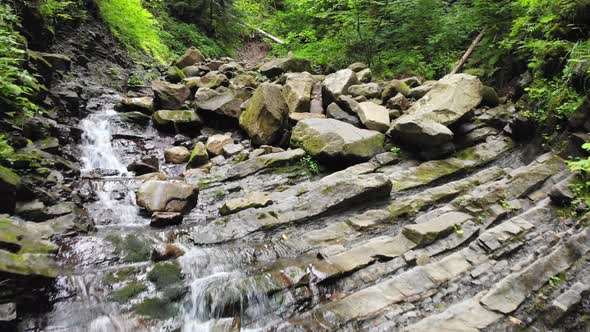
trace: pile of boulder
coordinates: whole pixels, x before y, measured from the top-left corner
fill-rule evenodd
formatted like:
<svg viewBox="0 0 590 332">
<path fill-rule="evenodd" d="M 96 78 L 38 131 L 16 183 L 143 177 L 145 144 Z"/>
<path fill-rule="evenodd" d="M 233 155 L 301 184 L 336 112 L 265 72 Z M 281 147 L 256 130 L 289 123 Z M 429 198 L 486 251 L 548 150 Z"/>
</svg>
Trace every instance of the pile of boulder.
<svg viewBox="0 0 590 332">
<path fill-rule="evenodd" d="M 492 88 L 484 86 L 477 77 L 466 74 L 447 75 L 438 81 L 422 81 L 415 77 L 387 81 L 373 80 L 371 69 L 363 63 L 354 63 L 347 68 L 328 75 L 313 75 L 310 62 L 292 56 L 271 60 L 255 68 L 250 68 L 229 58 L 208 61 L 197 48 L 189 48 L 167 72 L 165 79 L 152 82 L 153 96 L 123 98 L 115 108 L 121 112 L 139 112 L 151 116 L 153 124 L 158 129 L 184 138 L 164 151 L 165 163 L 186 166 L 187 171 L 194 169 L 204 170 L 223 163 L 228 157 L 243 161 L 265 154 L 299 148 L 323 164 L 340 168 L 370 159 L 398 145 L 424 159 L 435 159 L 447 156 L 456 150 L 480 142 L 489 136 L 497 134 L 503 129 L 510 132 L 510 122 L 514 109 L 499 105 L 499 97 Z M 138 195 L 138 202 L 154 215 L 155 225 L 164 217 L 178 221 L 178 214 L 173 217 L 168 213 L 182 213 L 164 208 L 155 209 Z M 149 183 L 150 191 L 164 184 Z M 212 126 L 223 131 L 202 130 Z"/>
</svg>

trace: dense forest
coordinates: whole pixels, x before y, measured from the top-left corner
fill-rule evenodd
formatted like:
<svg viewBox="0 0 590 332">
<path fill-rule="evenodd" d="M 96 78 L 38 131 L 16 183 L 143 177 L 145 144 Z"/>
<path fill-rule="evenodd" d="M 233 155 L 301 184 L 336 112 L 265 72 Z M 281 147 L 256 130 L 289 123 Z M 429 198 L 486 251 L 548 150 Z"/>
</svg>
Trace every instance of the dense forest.
<svg viewBox="0 0 590 332">
<path fill-rule="evenodd" d="M 0 0 L 0 319 L 0 331 L 413 331 L 588 330 L 590 313 L 590 30 L 590 0 Z"/>
</svg>

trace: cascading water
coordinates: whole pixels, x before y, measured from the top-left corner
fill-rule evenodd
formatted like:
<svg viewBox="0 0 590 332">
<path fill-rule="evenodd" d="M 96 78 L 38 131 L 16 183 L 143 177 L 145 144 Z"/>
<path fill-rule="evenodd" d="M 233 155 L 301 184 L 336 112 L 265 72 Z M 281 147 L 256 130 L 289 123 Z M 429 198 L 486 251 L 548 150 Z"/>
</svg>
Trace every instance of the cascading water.
<svg viewBox="0 0 590 332">
<path fill-rule="evenodd" d="M 112 143 L 112 139 L 110 119 L 117 114 L 112 110 L 108 110 L 102 113 L 94 114 L 80 122 L 83 130 L 82 143 L 82 152 L 83 174 L 88 174 L 95 171 L 105 171 L 109 174 L 118 174 L 119 178 L 108 176 L 95 185 L 98 199 L 95 210 L 100 210 L 98 219 L 110 219 L 107 223 L 121 226 L 137 224 L 139 220 L 138 216 L 139 210 L 135 203 L 135 192 L 126 188 L 131 175 L 116 154 Z M 99 218 L 109 214 L 115 216 L 117 220 L 113 218 Z M 103 220 L 97 220 L 98 226 L 104 225 Z"/>
</svg>

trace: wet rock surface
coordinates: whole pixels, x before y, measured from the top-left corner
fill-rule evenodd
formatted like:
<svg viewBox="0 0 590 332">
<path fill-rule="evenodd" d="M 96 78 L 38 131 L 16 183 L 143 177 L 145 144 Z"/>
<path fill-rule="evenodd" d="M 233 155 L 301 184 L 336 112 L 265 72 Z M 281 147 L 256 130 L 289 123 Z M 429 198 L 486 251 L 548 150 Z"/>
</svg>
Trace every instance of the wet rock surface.
<svg viewBox="0 0 590 332">
<path fill-rule="evenodd" d="M 583 320 L 587 308 L 590 233 L 570 216 L 562 216 L 558 208 L 571 202 L 570 175 L 561 157 L 538 153 L 531 146 L 513 141 L 503 129 L 513 117 L 509 106 L 482 105 L 478 79 L 462 75 L 422 84 L 416 78 L 371 84 L 370 69 L 361 63 L 323 78 L 299 73 L 312 68 L 291 58 L 267 62 L 258 72 L 277 81 L 260 80 L 234 59 L 207 60 L 194 48 L 175 62 L 193 77 L 174 86 L 157 83 L 154 95 L 120 98 L 104 91 L 88 104 L 105 104 L 104 108 L 87 109 L 88 117 L 80 123 L 82 142 L 69 142 L 80 151 L 80 165 L 54 154 L 51 144 L 41 144 L 28 150 L 51 159 L 60 171 L 77 180 L 62 194 L 73 199 L 52 201 L 49 189 L 42 199 L 23 190 L 23 179 L 14 172 L 0 168 L 0 193 L 12 198 L 1 203 L 2 211 L 16 216 L 0 218 L 0 272 L 26 277 L 41 294 L 51 287 L 54 293 L 44 313 L 20 314 L 26 302 L 21 296 L 22 283 L 13 287 L 14 296 L 1 297 L 0 322 L 16 320 L 21 330 L 82 331 L 226 331 L 252 329 L 267 331 L 499 331 L 513 329 L 516 321 L 523 328 L 564 331 Z M 39 143 L 54 126 L 48 121 L 45 126 L 30 126 L 31 134 Z M 136 111 L 152 117 L 146 121 L 121 121 L 120 115 Z M 223 127 L 210 115 L 225 116 Z M 377 98 L 358 102 L 354 97 Z M 239 106 L 252 96 L 246 108 Z M 405 151 L 394 148 L 399 143 Z"/>
</svg>

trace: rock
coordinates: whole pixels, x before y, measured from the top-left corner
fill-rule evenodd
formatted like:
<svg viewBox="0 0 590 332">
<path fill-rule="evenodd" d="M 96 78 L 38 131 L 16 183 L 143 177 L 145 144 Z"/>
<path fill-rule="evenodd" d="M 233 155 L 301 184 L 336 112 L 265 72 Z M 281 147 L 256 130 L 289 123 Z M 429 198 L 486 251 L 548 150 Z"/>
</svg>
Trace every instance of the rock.
<svg viewBox="0 0 590 332">
<path fill-rule="evenodd" d="M 387 101 L 387 105 L 386 103 L 387 108 L 394 110 L 398 110 L 402 113 L 406 111 L 411 105 L 409 101 L 403 94 L 399 93 L 397 95 Z"/>
<path fill-rule="evenodd" d="M 392 98 L 399 93 L 400 93 L 405 96 L 409 96 L 410 88 L 407 84 L 400 80 L 392 80 L 386 84 L 384 88 L 381 96 L 383 101 L 384 100 L 388 100 Z"/>
<path fill-rule="evenodd" d="M 351 70 L 356 73 L 360 72 L 369 68 L 367 64 L 361 62 L 357 62 L 352 64 L 347 68 L 347 69 Z"/>
<path fill-rule="evenodd" d="M 152 261 L 157 262 L 170 260 L 178 258 L 184 255 L 185 253 L 183 250 L 172 244 L 162 243 L 155 246 L 152 252 L 151 257 Z"/>
<path fill-rule="evenodd" d="M 353 98 L 347 95 L 344 95 L 339 97 L 336 103 L 340 106 L 340 108 L 346 112 L 351 115 L 358 115 L 360 108 L 359 102 L 357 101 Z"/>
<path fill-rule="evenodd" d="M 394 121 L 395 127 L 395 132 L 401 133 L 400 138 L 408 144 L 422 148 L 435 147 L 452 141 L 454 136 L 453 132 L 449 128 L 434 121 L 426 120 L 403 119 L 403 116 Z"/>
<path fill-rule="evenodd" d="M 379 132 L 361 129 L 347 123 L 331 119 L 311 119 L 301 121 L 294 127 L 291 138 L 291 146 L 303 148 L 307 153 L 323 161 L 343 165 L 360 161 L 366 161 L 378 154 L 384 152 L 384 136 Z"/>
<path fill-rule="evenodd" d="M 235 144 L 231 143 L 223 146 L 223 155 L 228 158 L 232 156 L 236 155 L 245 149 L 243 145 L 241 144 Z"/>
<path fill-rule="evenodd" d="M 290 112 L 309 112 L 311 105 L 311 98 L 314 81 L 312 75 L 306 72 L 304 73 L 290 73 L 286 75 L 286 82 L 282 90 L 288 107 Z"/>
<path fill-rule="evenodd" d="M 164 75 L 166 81 L 173 83 L 180 83 L 185 77 L 184 78 L 184 73 L 178 68 L 174 66 L 172 66 L 167 69 Z"/>
<path fill-rule="evenodd" d="M 234 119 L 238 119 L 242 112 L 241 105 L 244 101 L 238 97 L 232 92 L 226 92 L 222 93 L 206 88 L 200 88 L 195 95 L 194 106 L 202 112 L 215 114 Z"/>
<path fill-rule="evenodd" d="M 151 213 L 156 212 L 185 212 L 193 208 L 196 204 L 198 192 L 198 188 L 192 185 L 180 182 L 152 181 L 147 181 L 141 185 L 136 194 L 137 205 L 143 207 Z"/>
<path fill-rule="evenodd" d="M 590 280 L 586 277 L 586 282 L 577 282 L 568 290 L 557 297 L 545 311 L 545 313 L 542 318 L 552 326 L 564 316 L 576 308 L 583 300 L 585 296 L 590 290 Z"/>
<path fill-rule="evenodd" d="M 175 66 L 179 68 L 179 69 L 183 69 L 185 67 L 189 66 L 205 61 L 205 58 L 202 53 L 198 49 L 194 47 L 190 47 L 182 56 L 175 61 Z"/>
<path fill-rule="evenodd" d="M 163 228 L 168 226 L 172 226 L 181 224 L 183 219 L 183 214 L 179 212 L 153 212 L 151 219 L 150 226 L 158 228 Z"/>
<path fill-rule="evenodd" d="M 206 146 L 208 152 L 213 155 L 221 155 L 223 152 L 223 147 L 228 144 L 232 144 L 234 140 L 230 137 L 232 136 L 225 135 L 221 135 L 217 134 L 212 136 L 211 136 L 207 139 Z"/>
<path fill-rule="evenodd" d="M 322 119 L 326 118 L 326 116 L 322 114 L 306 113 L 290 113 L 289 116 L 289 120 L 294 123 L 296 123 L 303 120 L 308 119 L 316 118 L 317 119 Z"/>
<path fill-rule="evenodd" d="M 378 83 L 368 83 L 366 84 L 349 86 L 348 93 L 354 97 L 363 96 L 370 99 L 373 98 L 378 98 L 381 96 L 382 90 Z"/>
<path fill-rule="evenodd" d="M 295 149 L 282 152 L 272 153 L 256 157 L 239 163 L 233 166 L 227 173 L 225 177 L 226 180 L 233 180 L 240 179 L 255 173 L 261 170 L 266 169 L 291 165 L 300 162 L 301 158 L 306 155 L 305 151 L 301 149 Z"/>
<path fill-rule="evenodd" d="M 176 164 L 182 164 L 188 161 L 191 155 L 190 151 L 185 147 L 181 147 L 177 146 L 166 149 L 164 155 L 166 162 Z"/>
<path fill-rule="evenodd" d="M 0 166 L 0 194 L 3 198 L 0 204 L 0 213 L 11 213 L 14 211 L 16 202 L 16 193 L 21 183 L 21 178 L 15 173 L 11 170 L 5 167 Z"/>
<path fill-rule="evenodd" d="M 215 89 L 221 87 L 228 87 L 230 83 L 229 79 L 223 74 L 215 72 L 211 72 L 206 75 L 202 77 L 196 77 L 188 78 L 184 80 L 186 87 L 192 91 L 195 91 L 199 89 L 204 88 Z"/>
<path fill-rule="evenodd" d="M 536 127 L 535 123 L 533 119 L 528 117 L 521 113 L 517 113 L 509 122 L 509 124 L 505 130 L 516 140 L 523 141 L 532 138 L 535 133 Z"/>
<path fill-rule="evenodd" d="M 371 82 L 372 78 L 372 73 L 371 69 L 367 68 L 357 73 L 356 74 L 357 78 L 359 82 L 363 83 L 367 83 Z"/>
<path fill-rule="evenodd" d="M 167 180 L 167 176 L 165 174 L 157 172 L 158 173 L 150 173 L 139 176 L 137 176 L 137 179 L 140 180 L 144 181 L 155 180 L 163 181 Z"/>
<path fill-rule="evenodd" d="M 417 245 L 426 245 L 431 243 L 440 238 L 450 234 L 454 231 L 456 227 L 460 227 L 464 223 L 473 218 L 469 215 L 461 212 L 449 212 L 433 219 L 429 221 L 417 224 L 405 226 L 402 231 L 402 234 Z"/>
<path fill-rule="evenodd" d="M 114 109 L 119 112 L 140 112 L 144 114 L 150 115 L 155 111 L 154 107 L 153 98 L 149 97 L 136 97 L 134 98 L 123 98 L 120 102 L 115 105 Z"/>
<path fill-rule="evenodd" d="M 278 141 L 284 135 L 284 130 L 288 124 L 288 116 L 289 110 L 282 93 L 280 86 L 272 83 L 262 83 L 257 89 L 252 98 L 249 107 L 242 114 L 239 119 L 240 125 L 246 132 L 251 139 L 253 144 L 257 146 L 265 144 L 272 144 Z"/>
<path fill-rule="evenodd" d="M 338 99 L 339 96 L 347 94 L 350 86 L 358 84 L 358 79 L 355 72 L 349 69 L 345 69 L 332 74 L 328 75 L 322 83 L 321 87 L 323 102 L 323 106 L 326 108 L 330 104 Z"/>
<path fill-rule="evenodd" d="M 209 62 L 205 65 L 212 71 L 218 71 L 219 68 L 224 64 L 226 64 L 222 61 L 218 60 L 213 60 Z"/>
<path fill-rule="evenodd" d="M 188 167 L 193 168 L 201 166 L 207 163 L 209 159 L 209 155 L 208 154 L 207 149 L 203 143 L 202 142 L 198 142 L 195 146 L 192 152 L 188 161 Z"/>
<path fill-rule="evenodd" d="M 566 206 L 570 204 L 575 198 L 575 196 L 571 189 L 575 182 L 578 176 L 577 174 L 572 174 L 567 178 L 558 183 L 553 187 L 549 193 L 551 200 L 559 206 Z"/>
<path fill-rule="evenodd" d="M 181 108 L 190 95 L 190 91 L 185 85 L 168 83 L 168 82 L 156 80 L 152 82 L 152 87 L 154 94 L 154 106 L 158 109 L 162 109 L 177 110 Z"/>
<path fill-rule="evenodd" d="M 182 70 L 183 73 L 186 78 L 196 77 L 200 77 L 202 75 L 207 73 L 209 71 L 203 71 L 203 68 L 200 66 L 191 65 L 191 66 L 184 67 Z"/>
<path fill-rule="evenodd" d="M 410 78 L 401 79 L 401 81 L 411 88 L 417 87 L 421 85 L 422 85 L 422 83 L 420 79 L 416 77 L 408 77 Z"/>
<path fill-rule="evenodd" d="M 239 74 L 230 80 L 231 85 L 237 88 L 248 88 L 255 89 L 258 87 L 259 83 L 254 75 L 243 73 L 245 74 Z"/>
<path fill-rule="evenodd" d="M 26 118 L 23 125 L 23 132 L 24 136 L 32 140 L 37 140 L 46 138 L 57 134 L 59 130 L 59 126 L 56 121 L 45 117 L 39 116 L 34 117 Z"/>
<path fill-rule="evenodd" d="M 37 52 L 37 54 L 50 64 L 53 70 L 58 71 L 65 72 L 69 71 L 71 67 L 72 59 L 66 55 L 54 53 L 49 53 Z"/>
<path fill-rule="evenodd" d="M 390 121 L 389 112 L 385 107 L 378 105 L 372 102 L 364 102 L 359 104 L 360 109 L 358 115 L 360 119 L 364 126 L 371 130 L 378 131 L 384 133 L 388 131 L 390 125 Z"/>
<path fill-rule="evenodd" d="M 125 112 L 127 113 L 122 113 L 118 114 L 118 119 L 123 122 L 127 125 L 132 124 L 136 124 L 142 126 L 147 126 L 152 118 L 148 115 L 140 112 Z"/>
<path fill-rule="evenodd" d="M 311 102 L 310 113 L 317 114 L 323 114 L 324 112 L 324 108 L 323 108 L 321 100 L 317 99 L 313 99 Z"/>
<path fill-rule="evenodd" d="M 427 147 L 432 147 L 452 141 L 454 135 L 447 126 L 451 125 L 470 114 L 476 106 L 480 104 L 482 97 L 480 92 L 482 85 L 477 77 L 465 74 L 446 75 L 438 82 L 430 92 L 416 103 L 403 115 L 392 123 L 390 134 L 404 143 L 422 148 Z"/>
<path fill-rule="evenodd" d="M 309 61 L 304 59 L 293 57 L 286 58 L 281 58 L 272 60 L 266 63 L 259 68 L 260 73 L 269 78 L 273 78 L 278 76 L 284 73 L 291 72 L 311 72 L 311 65 Z"/>
<path fill-rule="evenodd" d="M 422 98 L 423 97 L 434 88 L 434 87 L 437 83 L 437 81 L 429 81 L 425 82 L 421 85 L 413 88 L 409 90 L 407 97 L 410 98 L 417 100 Z"/>
<path fill-rule="evenodd" d="M 159 160 L 155 157 L 146 157 L 139 160 L 137 160 L 132 163 L 127 167 L 128 171 L 133 172 L 137 175 L 142 175 L 159 172 Z"/>
<path fill-rule="evenodd" d="M 156 112 L 151 116 L 155 126 L 161 129 L 170 130 L 183 130 L 192 131 L 197 129 L 202 126 L 203 123 L 200 117 L 192 110 L 161 110 Z"/>
<path fill-rule="evenodd" d="M 4 304 L 0 304 L 0 323 L 3 322 L 9 322 L 13 321 L 17 319 L 17 305 L 14 303 L 2 303 Z"/>
<path fill-rule="evenodd" d="M 331 118 L 354 125 L 356 127 L 361 127 L 361 123 L 357 115 L 352 115 L 342 110 L 336 103 L 333 103 L 328 106 L 327 111 L 327 118 Z"/>
<path fill-rule="evenodd" d="M 26 202 L 17 202 L 15 210 L 15 214 L 27 220 L 32 221 L 41 221 L 46 220 L 52 218 L 47 216 L 45 212 L 46 208 L 45 204 L 41 201 L 37 199 L 32 201 Z"/>
<path fill-rule="evenodd" d="M 272 199 L 270 199 L 267 193 L 259 192 L 252 192 L 243 197 L 226 201 L 219 211 L 221 215 L 227 215 L 235 213 L 244 210 L 252 208 L 258 208 L 265 207 L 273 203 Z"/>
<path fill-rule="evenodd" d="M 481 90 L 482 100 L 481 105 L 484 106 L 495 107 L 499 105 L 500 104 L 500 100 L 498 94 L 494 88 L 487 86 L 482 86 Z"/>
<path fill-rule="evenodd" d="M 223 65 L 219 67 L 218 71 L 223 74 L 229 75 L 233 77 L 233 75 L 237 72 L 243 71 L 243 67 L 239 64 L 235 62 L 231 62 Z"/>
</svg>

